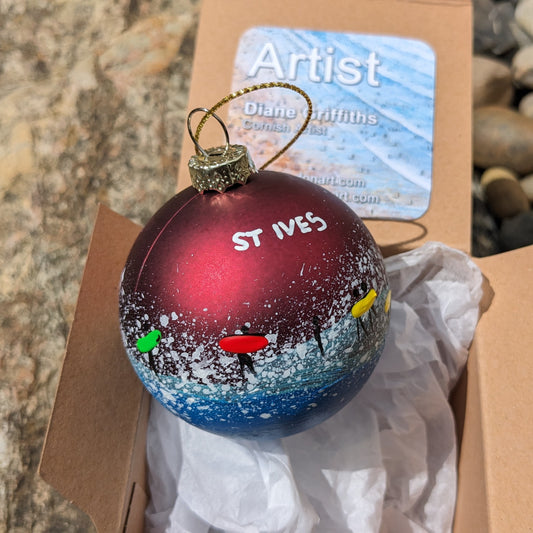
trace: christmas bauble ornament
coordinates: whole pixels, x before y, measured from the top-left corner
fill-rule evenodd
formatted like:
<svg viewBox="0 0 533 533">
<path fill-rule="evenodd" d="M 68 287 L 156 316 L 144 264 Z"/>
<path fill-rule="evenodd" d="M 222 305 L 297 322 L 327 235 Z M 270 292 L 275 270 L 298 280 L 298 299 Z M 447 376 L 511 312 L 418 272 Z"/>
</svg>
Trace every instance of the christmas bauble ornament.
<svg viewBox="0 0 533 533">
<path fill-rule="evenodd" d="M 135 371 L 152 395 L 179 417 L 203 429 L 225 435 L 251 437 L 281 437 L 309 428 L 337 412 L 361 389 L 377 363 L 384 344 L 389 321 L 390 294 L 381 253 L 362 221 L 347 205 L 322 187 L 282 172 L 256 171 L 246 152 L 234 161 L 234 150 L 227 145 L 198 155 L 191 165 L 201 168 L 203 158 L 210 174 L 200 178 L 200 191 L 190 186 L 168 201 L 151 219 L 136 240 L 125 265 L 120 290 L 120 323 L 126 351 Z M 222 178 L 217 188 L 217 173 Z"/>
</svg>

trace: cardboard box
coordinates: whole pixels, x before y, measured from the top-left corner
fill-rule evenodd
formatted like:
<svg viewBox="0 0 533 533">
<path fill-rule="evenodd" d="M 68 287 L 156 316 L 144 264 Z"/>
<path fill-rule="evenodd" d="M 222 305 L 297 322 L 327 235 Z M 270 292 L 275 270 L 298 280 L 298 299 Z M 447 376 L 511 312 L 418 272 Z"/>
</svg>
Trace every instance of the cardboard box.
<svg viewBox="0 0 533 533">
<path fill-rule="evenodd" d="M 333 3 L 315 1 L 302 3 L 277 0 L 254 2 L 253 10 L 244 0 L 234 0 L 222 4 L 212 0 L 203 2 L 202 13 L 199 25 L 190 91 L 189 109 L 212 106 L 230 91 L 234 61 L 240 36 L 250 27 L 263 26 L 289 26 L 293 28 L 316 28 L 338 32 L 386 35 L 417 39 L 428 44 L 434 51 L 436 58 L 435 110 L 433 140 L 433 184 L 430 207 L 423 216 L 410 223 L 387 220 L 369 221 L 368 228 L 387 256 L 416 247 L 429 240 L 439 241 L 466 252 L 470 251 L 471 205 L 470 185 L 471 161 L 471 3 L 467 0 L 441 1 L 437 0 L 419 1 L 399 0 L 358 1 L 355 8 L 351 0 L 338 0 Z M 194 146 L 185 130 L 178 184 L 179 189 L 190 184 L 187 154 L 194 154 Z M 205 146 L 222 145 L 220 128 L 214 127 L 202 133 L 201 144 Z M 227 107 L 223 107 L 216 113 L 226 119 Z"/>
<path fill-rule="evenodd" d="M 126 358 L 120 337 L 117 308 L 119 279 L 127 255 L 140 227 L 102 206 L 97 218 L 39 470 L 44 479 L 91 516 L 98 531 L 142 531 L 146 501 L 145 445 L 149 398 Z M 466 251 L 470 242 L 470 76 L 471 6 L 466 1 L 439 1 L 359 0 L 356 11 L 348 0 L 337 1 L 334 14 L 327 3 L 312 0 L 301 6 L 275 0 L 255 2 L 253 10 L 242 0 L 218 4 L 213 0 L 204 1 L 191 87 L 190 108 L 210 105 L 229 92 L 230 75 L 237 42 L 236 36 L 250 25 L 290 23 L 294 27 L 316 26 L 339 31 L 375 32 L 421 38 L 430 44 L 438 55 L 434 142 L 434 185 L 429 211 L 414 223 L 371 221 L 368 225 L 386 255 L 416 247 L 428 240 L 437 240 Z M 460 449 L 458 498 L 454 529 L 455 533 L 532 531 L 533 520 L 529 502 L 531 498 L 533 421 L 531 413 L 533 372 L 529 304 L 533 299 L 533 247 L 477 260 L 486 278 L 484 310 L 465 372 L 451 400 L 456 417 Z M 190 140 L 185 138 L 179 188 L 187 185 L 185 170 L 187 155 L 193 152 Z"/>
</svg>

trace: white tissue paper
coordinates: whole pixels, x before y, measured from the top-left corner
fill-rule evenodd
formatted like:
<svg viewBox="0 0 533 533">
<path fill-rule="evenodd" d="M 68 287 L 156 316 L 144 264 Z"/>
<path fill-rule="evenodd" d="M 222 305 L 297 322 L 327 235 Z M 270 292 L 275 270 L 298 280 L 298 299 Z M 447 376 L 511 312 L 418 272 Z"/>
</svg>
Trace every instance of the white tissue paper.
<svg viewBox="0 0 533 533">
<path fill-rule="evenodd" d="M 146 527 L 150 532 L 350 532 L 365 533 L 450 532 L 452 527 L 456 490 L 456 443 L 454 419 L 447 399 L 464 366 L 477 322 L 482 289 L 482 274 L 467 255 L 438 243 L 429 243 L 416 250 L 389 258 L 385 262 L 393 295 L 390 329 L 384 351 L 375 371 L 359 394 L 337 414 L 314 428 L 284 439 L 257 441 L 217 436 L 196 428 L 177 418 L 153 400 L 149 423 L 147 450 L 151 499 L 146 512 Z"/>
</svg>

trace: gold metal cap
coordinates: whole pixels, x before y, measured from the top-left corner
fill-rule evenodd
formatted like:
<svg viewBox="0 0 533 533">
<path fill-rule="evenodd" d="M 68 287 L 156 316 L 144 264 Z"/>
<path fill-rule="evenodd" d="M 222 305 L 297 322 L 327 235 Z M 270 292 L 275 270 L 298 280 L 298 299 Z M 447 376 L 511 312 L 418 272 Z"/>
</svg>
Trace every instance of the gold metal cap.
<svg viewBox="0 0 533 533">
<path fill-rule="evenodd" d="M 257 171 L 246 147 L 242 145 L 230 145 L 229 140 L 229 135 L 226 127 L 221 118 L 206 108 L 195 108 L 188 114 L 187 125 L 189 134 L 196 147 L 196 154 L 189 159 L 189 170 L 192 184 L 200 193 L 209 190 L 215 190 L 222 193 L 229 187 L 235 184 L 245 184 L 250 174 Z M 225 136 L 226 145 L 207 149 L 202 148 L 198 142 L 199 126 L 196 137 L 192 132 L 191 125 L 191 116 L 198 111 L 205 112 L 204 121 L 211 115 L 218 121 L 222 128 Z"/>
<path fill-rule="evenodd" d="M 203 150 L 199 155 L 192 156 L 189 161 L 189 170 L 192 184 L 198 191 L 203 192 L 209 190 L 215 190 L 219 192 L 223 192 L 229 187 L 235 184 L 245 184 L 249 176 L 257 171 L 255 166 L 246 147 L 242 145 L 234 145 L 226 144 L 226 146 L 215 147 Z"/>
</svg>

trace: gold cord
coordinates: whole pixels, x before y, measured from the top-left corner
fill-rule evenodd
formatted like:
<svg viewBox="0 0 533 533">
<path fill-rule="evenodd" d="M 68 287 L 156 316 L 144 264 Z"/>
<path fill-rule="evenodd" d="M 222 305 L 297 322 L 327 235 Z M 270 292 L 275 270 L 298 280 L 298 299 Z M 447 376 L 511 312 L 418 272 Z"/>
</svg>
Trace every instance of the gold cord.
<svg viewBox="0 0 533 533">
<path fill-rule="evenodd" d="M 198 124 L 194 138 L 198 143 L 200 133 L 207 120 L 222 106 L 232 100 L 256 90 L 272 88 L 285 88 L 293 91 L 301 95 L 306 101 L 308 109 L 307 116 L 303 124 L 293 138 L 278 152 L 270 159 L 260 167 L 260 171 L 264 169 L 290 148 L 303 132 L 307 126 L 312 116 L 312 102 L 309 96 L 303 90 L 296 86 L 285 82 L 267 82 L 238 90 L 226 96 L 209 109 Z"/>
</svg>

